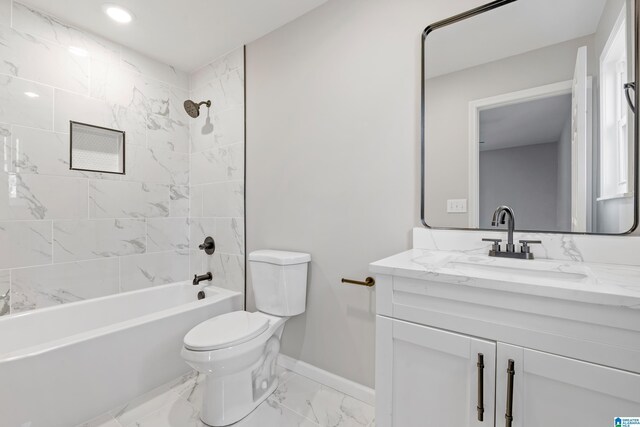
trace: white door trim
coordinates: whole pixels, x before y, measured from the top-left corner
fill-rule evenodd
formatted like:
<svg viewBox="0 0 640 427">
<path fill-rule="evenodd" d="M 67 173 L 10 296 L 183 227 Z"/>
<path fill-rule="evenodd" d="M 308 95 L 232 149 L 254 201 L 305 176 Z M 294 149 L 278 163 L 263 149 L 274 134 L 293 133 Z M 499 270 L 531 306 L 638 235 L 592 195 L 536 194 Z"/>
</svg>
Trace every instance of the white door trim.
<svg viewBox="0 0 640 427">
<path fill-rule="evenodd" d="M 479 113 L 483 110 L 532 100 L 541 99 L 564 94 L 571 94 L 573 83 L 572 79 L 547 85 L 540 86 L 481 99 L 475 100 L 469 102 L 469 125 L 468 156 L 469 162 L 468 166 L 469 174 L 468 192 L 469 196 L 468 205 L 469 228 L 479 228 L 479 152 L 478 148 L 479 136 Z"/>
</svg>

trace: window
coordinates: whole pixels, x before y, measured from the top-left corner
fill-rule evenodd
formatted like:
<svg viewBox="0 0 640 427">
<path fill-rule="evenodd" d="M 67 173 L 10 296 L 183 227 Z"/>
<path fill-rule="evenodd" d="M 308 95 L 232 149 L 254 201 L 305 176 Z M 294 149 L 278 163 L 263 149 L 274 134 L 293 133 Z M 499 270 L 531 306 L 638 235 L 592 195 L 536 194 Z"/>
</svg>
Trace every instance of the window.
<svg viewBox="0 0 640 427">
<path fill-rule="evenodd" d="M 599 200 L 628 196 L 630 192 L 629 179 L 629 144 L 632 139 L 629 134 L 628 117 L 629 109 L 624 92 L 624 84 L 628 82 L 627 40 L 626 23 L 626 8 L 623 8 L 613 28 L 600 58 L 600 171 L 601 180 Z"/>
</svg>

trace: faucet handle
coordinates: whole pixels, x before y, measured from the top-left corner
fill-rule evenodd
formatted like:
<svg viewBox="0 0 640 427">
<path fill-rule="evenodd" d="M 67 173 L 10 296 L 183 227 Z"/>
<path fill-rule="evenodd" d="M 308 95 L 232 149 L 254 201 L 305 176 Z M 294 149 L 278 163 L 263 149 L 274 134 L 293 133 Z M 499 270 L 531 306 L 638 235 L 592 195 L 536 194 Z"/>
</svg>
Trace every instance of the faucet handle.
<svg viewBox="0 0 640 427">
<path fill-rule="evenodd" d="M 209 255 L 213 254 L 215 251 L 215 243 L 214 239 L 210 236 L 207 236 L 202 244 L 199 245 L 199 249 L 204 251 Z"/>
<path fill-rule="evenodd" d="M 530 253 L 530 246 L 528 245 L 535 244 L 542 244 L 542 241 L 538 240 L 520 240 L 518 241 L 522 244 L 521 248 L 521 252 L 524 253 Z"/>
<path fill-rule="evenodd" d="M 483 238 L 482 241 L 489 242 L 493 242 L 491 250 L 496 252 L 500 252 L 501 250 L 500 246 L 500 242 L 502 242 L 502 239 Z"/>
</svg>

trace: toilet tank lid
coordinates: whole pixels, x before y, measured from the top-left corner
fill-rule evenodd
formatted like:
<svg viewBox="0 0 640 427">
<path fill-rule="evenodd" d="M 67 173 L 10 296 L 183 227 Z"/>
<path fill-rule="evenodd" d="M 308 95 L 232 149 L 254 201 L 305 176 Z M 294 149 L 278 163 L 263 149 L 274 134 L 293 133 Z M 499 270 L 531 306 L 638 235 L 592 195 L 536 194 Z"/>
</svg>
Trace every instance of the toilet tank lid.
<svg viewBox="0 0 640 427">
<path fill-rule="evenodd" d="M 262 262 L 279 265 L 291 265 L 311 262 L 311 258 L 310 254 L 297 252 L 274 250 L 259 250 L 249 253 L 249 261 Z"/>
</svg>

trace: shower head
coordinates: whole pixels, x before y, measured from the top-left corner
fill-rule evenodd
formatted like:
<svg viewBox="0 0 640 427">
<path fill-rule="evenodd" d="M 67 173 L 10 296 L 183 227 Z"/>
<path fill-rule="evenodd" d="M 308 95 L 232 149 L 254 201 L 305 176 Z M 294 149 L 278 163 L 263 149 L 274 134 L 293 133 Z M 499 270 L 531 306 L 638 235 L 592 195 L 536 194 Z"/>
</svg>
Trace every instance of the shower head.
<svg viewBox="0 0 640 427">
<path fill-rule="evenodd" d="M 197 118 L 199 116 L 200 112 L 200 106 L 204 104 L 205 105 L 209 108 L 211 105 L 211 101 L 209 100 L 198 103 L 193 102 L 195 101 L 190 100 L 186 100 L 184 103 L 184 107 L 187 114 L 193 118 Z"/>
</svg>

